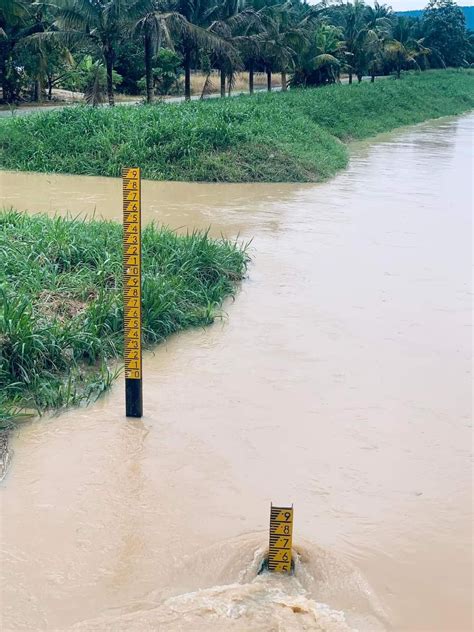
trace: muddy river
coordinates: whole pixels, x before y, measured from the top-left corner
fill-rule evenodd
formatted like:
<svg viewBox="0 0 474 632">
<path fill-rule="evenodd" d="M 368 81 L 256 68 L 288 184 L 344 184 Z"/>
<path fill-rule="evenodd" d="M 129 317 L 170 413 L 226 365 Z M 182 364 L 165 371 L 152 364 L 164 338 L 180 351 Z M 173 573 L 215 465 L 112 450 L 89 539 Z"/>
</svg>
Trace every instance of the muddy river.
<svg viewBox="0 0 474 632">
<path fill-rule="evenodd" d="M 473 115 L 420 125 L 354 148 L 350 169 L 323 185 L 212 185 L 145 182 L 143 192 L 145 217 L 181 230 L 211 226 L 212 233 L 249 240 L 253 262 L 236 300 L 225 303 L 225 317 L 209 328 L 177 335 L 145 357 L 145 417 L 139 421 L 125 420 L 122 382 L 95 405 L 25 425 L 12 436 L 13 461 L 1 488 L 2 630 L 191 631 L 395 630 L 464 632 L 470 629 L 471 565 L 471 387 L 470 290 Z M 120 219 L 120 182 L 115 179 L 0 173 L 0 203 L 31 211 L 67 211 Z M 270 503 L 295 503 L 296 572 L 292 578 L 256 574 L 265 551 Z"/>
</svg>

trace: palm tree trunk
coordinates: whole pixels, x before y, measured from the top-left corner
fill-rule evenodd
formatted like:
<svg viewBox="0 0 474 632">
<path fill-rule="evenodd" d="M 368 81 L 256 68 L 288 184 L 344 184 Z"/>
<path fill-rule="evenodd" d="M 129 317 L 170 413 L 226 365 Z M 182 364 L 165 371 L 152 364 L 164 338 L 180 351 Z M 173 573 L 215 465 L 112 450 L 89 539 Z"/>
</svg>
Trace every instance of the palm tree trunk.
<svg viewBox="0 0 474 632">
<path fill-rule="evenodd" d="M 0 39 L 0 80 L 2 88 L 3 100 L 4 103 L 8 103 L 9 97 L 9 84 L 7 76 L 6 68 L 7 54 L 7 46 L 3 44 Z"/>
<path fill-rule="evenodd" d="M 254 93 L 254 70 L 253 65 L 250 65 L 249 72 L 249 93 L 252 94 Z"/>
<path fill-rule="evenodd" d="M 270 92 L 271 92 L 272 88 L 272 71 L 267 69 L 267 91 Z"/>
<path fill-rule="evenodd" d="M 352 84 L 353 80 L 353 74 L 351 70 L 349 72 L 349 84 Z"/>
<path fill-rule="evenodd" d="M 41 77 L 39 77 L 35 80 L 34 85 L 34 96 L 33 100 L 38 103 L 42 101 L 43 91 L 43 85 Z"/>
<path fill-rule="evenodd" d="M 220 94 L 221 98 L 225 98 L 226 86 L 226 76 L 225 71 L 221 69 L 220 74 Z"/>
<path fill-rule="evenodd" d="M 184 58 L 185 78 L 185 100 L 187 101 L 191 100 L 191 55 L 189 50 L 186 50 Z"/>
<path fill-rule="evenodd" d="M 8 42 L 3 42 L 0 36 L 0 79 L 2 87 L 3 97 L 3 101 L 6 103 L 14 102 L 19 96 L 15 88 L 15 82 L 9 78 L 7 68 L 10 63 L 11 65 L 13 48 L 16 42 L 14 41 Z"/>
<path fill-rule="evenodd" d="M 109 52 L 106 56 L 106 61 L 107 83 L 107 90 L 109 106 L 114 108 L 115 102 L 114 96 L 113 81 L 113 55 Z"/>
<path fill-rule="evenodd" d="M 153 84 L 153 69 L 152 67 L 153 55 L 151 33 L 147 27 L 145 27 L 144 45 L 145 59 L 145 66 L 146 88 L 146 99 L 148 104 L 152 104 L 154 95 Z"/>
<path fill-rule="evenodd" d="M 287 91 L 288 86 L 287 83 L 287 75 L 286 71 L 282 71 L 281 73 L 281 77 L 282 91 Z"/>
<path fill-rule="evenodd" d="M 204 100 L 205 97 L 208 92 L 208 90 L 210 82 L 210 72 L 208 72 L 205 79 L 201 93 L 200 98 L 200 100 Z"/>
</svg>

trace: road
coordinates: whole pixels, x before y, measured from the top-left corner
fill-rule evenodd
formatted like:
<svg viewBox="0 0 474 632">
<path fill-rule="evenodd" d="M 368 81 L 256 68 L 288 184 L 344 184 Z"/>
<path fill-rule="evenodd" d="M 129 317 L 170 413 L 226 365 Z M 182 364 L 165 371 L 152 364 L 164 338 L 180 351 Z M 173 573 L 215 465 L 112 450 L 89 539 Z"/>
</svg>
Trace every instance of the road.
<svg viewBox="0 0 474 632">
<path fill-rule="evenodd" d="M 12 110 L 0 110 L 0 118 L 5 118 L 13 116 L 23 116 L 48 111 L 54 111 L 77 105 L 77 103 L 60 103 L 57 105 L 31 106 L 24 106 L 16 108 Z M 162 103 L 180 103 L 185 101 L 184 97 L 168 97 L 162 100 Z M 142 102 L 142 98 L 140 100 L 120 102 L 115 103 L 117 106 L 132 105 L 136 105 Z M 205 100 L 212 98 L 220 98 L 220 93 L 216 93 L 207 96 Z M 250 93 L 247 92 L 235 92 L 230 96 L 235 97 Z M 191 100 L 200 100 L 200 95 L 191 96 Z M 348 78 L 343 78 L 340 83 L 348 84 Z M 281 91 L 281 87 L 274 87 L 272 91 L 277 92 Z M 266 92 L 266 89 L 261 89 L 259 90 L 255 90 L 255 92 Z M 370 77 L 364 77 L 363 80 L 366 81 L 370 80 Z M 101 107 L 108 107 L 107 104 Z"/>
</svg>

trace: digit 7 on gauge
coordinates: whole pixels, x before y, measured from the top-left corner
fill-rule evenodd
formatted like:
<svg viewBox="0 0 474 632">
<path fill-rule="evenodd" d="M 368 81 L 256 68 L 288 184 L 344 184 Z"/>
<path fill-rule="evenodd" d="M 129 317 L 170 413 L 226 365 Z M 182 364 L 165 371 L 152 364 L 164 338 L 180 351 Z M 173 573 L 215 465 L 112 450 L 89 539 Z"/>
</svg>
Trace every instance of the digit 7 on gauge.
<svg viewBox="0 0 474 632">
<path fill-rule="evenodd" d="M 292 543 L 293 521 L 293 507 L 275 507 L 271 504 L 270 527 L 268 567 L 270 571 L 290 573 L 292 568 Z"/>
</svg>

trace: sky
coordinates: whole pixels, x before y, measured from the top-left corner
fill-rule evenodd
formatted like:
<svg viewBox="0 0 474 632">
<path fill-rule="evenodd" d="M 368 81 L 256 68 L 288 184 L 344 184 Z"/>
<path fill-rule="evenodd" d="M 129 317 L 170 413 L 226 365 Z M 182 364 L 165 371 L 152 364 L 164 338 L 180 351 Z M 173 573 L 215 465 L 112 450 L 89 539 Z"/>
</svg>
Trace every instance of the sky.
<svg viewBox="0 0 474 632">
<path fill-rule="evenodd" d="M 379 4 L 386 4 L 391 6 L 395 11 L 399 11 L 417 9 L 422 9 L 428 4 L 428 0 L 379 0 Z M 474 6 L 474 0 L 462 0 L 457 2 L 460 6 Z M 312 4 L 316 4 L 318 0 L 308 0 Z M 365 1 L 368 4 L 374 4 L 369 0 Z"/>
</svg>

